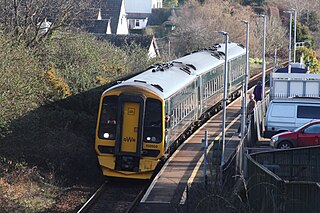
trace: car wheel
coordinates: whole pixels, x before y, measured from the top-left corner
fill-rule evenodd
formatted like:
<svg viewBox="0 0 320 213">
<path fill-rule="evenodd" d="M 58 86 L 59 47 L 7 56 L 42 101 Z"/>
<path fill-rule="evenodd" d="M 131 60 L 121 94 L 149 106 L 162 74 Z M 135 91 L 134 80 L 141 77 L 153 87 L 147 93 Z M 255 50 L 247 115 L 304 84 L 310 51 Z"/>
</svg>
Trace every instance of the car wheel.
<svg viewBox="0 0 320 213">
<path fill-rule="evenodd" d="M 280 143 L 277 147 L 279 149 L 288 149 L 293 148 L 292 142 L 291 144 L 289 141 L 284 141 Z"/>
</svg>

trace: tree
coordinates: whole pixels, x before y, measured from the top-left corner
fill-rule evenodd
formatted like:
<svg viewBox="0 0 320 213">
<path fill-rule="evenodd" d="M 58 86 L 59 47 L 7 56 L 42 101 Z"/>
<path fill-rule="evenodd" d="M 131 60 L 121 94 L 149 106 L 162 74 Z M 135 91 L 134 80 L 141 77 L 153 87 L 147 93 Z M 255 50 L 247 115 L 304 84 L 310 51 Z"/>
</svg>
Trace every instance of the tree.
<svg viewBox="0 0 320 213">
<path fill-rule="evenodd" d="M 223 41 L 223 37 L 214 32 L 223 30 L 229 32 L 231 40 L 236 41 L 245 41 L 245 37 L 243 33 L 245 30 L 245 26 L 240 21 L 242 18 L 249 19 L 250 9 L 245 7 L 245 9 L 237 4 L 233 6 L 227 2 L 223 1 L 206 0 L 204 4 L 200 4 L 197 0 L 187 2 L 170 18 L 176 27 L 170 36 L 171 38 L 173 48 L 176 50 L 176 54 L 182 54 L 209 46 L 219 41 Z M 243 31 L 237 30 L 242 29 Z"/>
<path fill-rule="evenodd" d="M 10 1 L 4 0 L 0 0 L 0 28 L 7 33 L 12 33 L 16 41 L 26 41 L 27 46 L 36 44 L 38 42 L 46 38 L 54 32 L 58 28 L 65 25 L 68 21 L 76 19 L 81 17 L 90 4 L 83 0 L 58 0 L 54 1 L 46 0 L 14 0 Z M 51 24 L 47 31 L 42 31 L 41 26 L 46 20 L 50 20 Z"/>
<path fill-rule="evenodd" d="M 262 23 L 260 18 L 253 18 L 255 14 L 250 7 L 244 7 L 236 3 L 230 3 L 226 1 L 208 0 L 202 5 L 196 1 L 190 1 L 187 3 L 171 17 L 171 21 L 177 26 L 170 36 L 170 40 L 172 41 L 172 46 L 175 50 L 177 54 L 184 54 L 188 52 L 207 47 L 218 42 L 224 42 L 224 38 L 216 33 L 215 31 L 227 31 L 230 37 L 230 41 L 245 44 L 246 39 L 245 30 L 245 25 L 239 21 L 244 19 L 250 21 L 250 54 L 255 57 L 261 57 L 262 43 Z M 267 52 L 273 52 L 274 46 L 277 46 L 282 49 L 286 44 L 284 41 L 286 34 L 286 30 L 281 25 L 280 20 L 273 19 L 267 21 Z"/>
<path fill-rule="evenodd" d="M 265 3 L 265 0 L 241 0 L 240 4 L 241 3 L 245 5 L 256 4 L 261 4 Z"/>
<path fill-rule="evenodd" d="M 178 4 L 181 5 L 183 5 L 185 2 L 185 0 L 178 0 Z"/>
<path fill-rule="evenodd" d="M 163 7 L 174 7 L 178 6 L 178 2 L 179 4 L 178 0 L 163 0 Z"/>
<path fill-rule="evenodd" d="M 301 23 L 302 23 L 308 26 L 311 31 L 314 32 L 319 31 L 320 23 L 319 18 L 315 10 L 310 12 L 308 11 L 304 11 L 304 12 L 300 18 Z"/>
<path fill-rule="evenodd" d="M 307 42 L 311 45 L 309 46 L 312 47 L 314 46 L 314 38 L 311 36 L 310 31 L 306 25 L 300 24 L 298 21 L 297 26 L 297 42 L 302 42 L 309 41 Z"/>
<path fill-rule="evenodd" d="M 311 49 L 306 47 L 301 47 L 303 48 L 299 48 L 297 54 L 299 58 L 303 53 L 303 60 L 305 63 L 308 62 L 310 63 L 309 69 L 311 74 L 312 73 L 319 74 L 320 72 L 320 63 L 317 58 L 316 53 L 315 51 Z"/>
</svg>

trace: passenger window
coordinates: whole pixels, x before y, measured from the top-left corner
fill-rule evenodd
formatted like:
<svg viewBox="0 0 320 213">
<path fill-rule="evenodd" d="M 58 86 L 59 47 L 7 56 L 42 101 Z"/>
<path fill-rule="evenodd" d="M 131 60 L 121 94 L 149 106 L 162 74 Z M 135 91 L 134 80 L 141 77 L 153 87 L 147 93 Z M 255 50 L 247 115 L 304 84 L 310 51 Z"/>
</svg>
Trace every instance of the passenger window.
<svg viewBox="0 0 320 213">
<path fill-rule="evenodd" d="M 314 106 L 298 106 L 297 117 L 300 118 L 305 118 L 316 119 L 320 119 L 320 107 Z"/>
<path fill-rule="evenodd" d="M 304 132 L 304 133 L 309 134 L 320 134 L 320 124 L 317 124 L 310 126 L 305 129 Z"/>
<path fill-rule="evenodd" d="M 105 96 L 103 100 L 101 112 L 100 117 L 100 121 L 98 133 L 98 137 L 102 139 L 105 139 L 114 140 L 116 136 L 117 113 L 118 96 Z"/>
<path fill-rule="evenodd" d="M 157 143 L 162 141 L 162 106 L 161 101 L 155 99 L 149 98 L 146 101 L 145 115 L 144 126 L 144 141 L 150 142 Z"/>
</svg>

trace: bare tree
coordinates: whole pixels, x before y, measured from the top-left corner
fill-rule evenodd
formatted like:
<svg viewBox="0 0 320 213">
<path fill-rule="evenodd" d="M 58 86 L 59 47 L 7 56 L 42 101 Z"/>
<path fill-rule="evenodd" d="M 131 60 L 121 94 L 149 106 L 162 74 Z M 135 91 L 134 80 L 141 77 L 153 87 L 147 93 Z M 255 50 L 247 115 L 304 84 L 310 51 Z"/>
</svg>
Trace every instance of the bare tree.
<svg viewBox="0 0 320 213">
<path fill-rule="evenodd" d="M 261 57 L 262 45 L 262 24 L 261 19 L 254 18 L 255 13 L 252 11 L 251 7 L 244 7 L 237 3 L 231 3 L 227 1 L 217 0 L 209 0 L 200 5 L 197 1 L 192 0 L 186 3 L 175 15 L 171 17 L 172 22 L 175 24 L 176 28 L 171 35 L 171 38 L 173 45 L 178 53 L 184 53 L 209 46 L 217 42 L 223 42 L 225 39 L 214 31 L 228 31 L 231 41 L 234 42 L 245 44 L 246 36 L 245 25 L 240 21 L 244 19 L 250 22 L 250 54 L 254 57 Z M 268 18 L 267 25 L 267 38 L 266 53 L 273 52 L 275 46 L 282 48 L 285 43 L 286 30 L 283 27 L 280 20 Z"/>
<path fill-rule="evenodd" d="M 175 15 L 171 17 L 172 22 L 176 25 L 176 29 L 172 32 L 172 39 L 177 51 L 181 53 L 189 52 L 189 51 L 209 46 L 215 43 L 224 41 L 223 37 L 218 35 L 215 31 L 225 31 L 229 32 L 230 40 L 234 42 L 244 43 L 246 38 L 245 33 L 245 26 L 240 21 L 243 19 L 250 20 L 250 17 L 253 13 L 249 7 L 243 7 L 236 3 L 230 3 L 226 1 L 218 0 L 207 0 L 204 4 L 200 4 L 196 1 L 188 1 Z"/>
<path fill-rule="evenodd" d="M 303 11 L 312 11 L 310 10 L 318 11 L 320 8 L 320 1 L 318 0 L 282 0 L 278 1 L 275 1 L 276 4 L 282 4 L 287 5 L 287 9 L 289 9 L 293 8 L 297 10 L 299 16 L 301 15 Z"/>
<path fill-rule="evenodd" d="M 32 45 L 47 37 L 57 29 L 67 23 L 71 23 L 71 20 L 79 18 L 90 5 L 86 0 L 57 0 L 53 1 L 47 0 L 0 0 L 0 28 L 7 33 L 12 33 L 17 41 L 25 40 L 27 45 Z M 41 28 L 46 20 L 51 23 L 45 29 Z"/>
</svg>

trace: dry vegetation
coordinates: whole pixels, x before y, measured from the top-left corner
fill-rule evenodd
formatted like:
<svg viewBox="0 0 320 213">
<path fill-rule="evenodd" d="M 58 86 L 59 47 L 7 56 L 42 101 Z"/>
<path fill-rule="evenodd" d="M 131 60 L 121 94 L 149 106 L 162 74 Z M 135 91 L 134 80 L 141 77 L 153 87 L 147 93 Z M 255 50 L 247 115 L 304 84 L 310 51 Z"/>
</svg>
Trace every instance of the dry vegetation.
<svg viewBox="0 0 320 213">
<path fill-rule="evenodd" d="M 0 179 L 0 194 L 1 192 L 0 201 L 0 212 L 72 212 L 82 203 L 86 200 L 90 193 L 90 188 L 78 187 L 62 187 L 54 181 L 54 175 L 52 175 L 46 179 L 40 175 L 39 170 L 35 167 L 31 168 L 26 165 L 15 163 L 2 159 L 1 166 L 2 172 L 1 170 L 2 175 Z"/>
<path fill-rule="evenodd" d="M 18 43 L 8 36 L 0 35 L 0 65 L 0 83 L 1 87 L 0 100 L 0 196 L 0 212 L 73 212 L 85 199 L 103 179 L 94 150 L 94 141 L 96 114 L 100 95 L 109 85 L 105 82 L 111 82 L 123 76 L 142 70 L 153 62 L 148 60 L 146 51 L 134 46 L 129 47 L 125 50 L 119 49 L 85 34 L 74 35 L 61 32 L 37 48 L 26 47 L 24 43 Z M 137 63 L 126 63 L 123 58 Z"/>
<path fill-rule="evenodd" d="M 120 49 L 82 33 L 71 34 L 67 17 L 81 17 L 79 12 L 86 7 L 85 1 L 54 1 L 56 4 L 50 5 L 51 1 L 19 1 L 0 1 L 0 37 L 0 204 L 0 212 L 74 212 L 77 208 L 103 179 L 94 150 L 94 142 L 96 115 L 100 95 L 114 80 L 145 68 L 154 61 L 148 60 L 146 51 L 134 46 Z M 211 45 L 219 41 L 223 41 L 223 37 L 213 31 L 229 31 L 230 40 L 245 44 L 245 26 L 240 21 L 244 19 L 251 21 L 250 40 L 251 57 L 261 57 L 261 20 L 252 17 L 255 13 L 250 6 L 243 7 L 236 3 L 226 1 L 208 0 L 202 6 L 195 1 L 187 2 L 170 20 L 177 26 L 170 36 L 175 54 L 178 55 Z M 267 49 L 269 56 L 275 47 L 286 49 L 287 42 L 286 29 L 278 17 L 271 17 L 268 21 L 267 32 Z M 61 8 L 54 21 L 52 29 L 45 34 L 41 33 L 37 23 L 44 21 L 43 17 L 49 11 L 54 12 L 54 8 Z M 261 7 L 267 11 L 267 7 Z"/>
<path fill-rule="evenodd" d="M 190 1 L 186 4 L 171 18 L 172 22 L 176 25 L 176 29 L 172 33 L 172 42 L 177 54 L 184 54 L 191 51 L 209 46 L 215 43 L 224 41 L 224 36 L 218 35 L 217 31 L 225 31 L 229 33 L 229 40 L 240 43 L 245 44 L 246 38 L 246 31 L 245 26 L 240 20 L 246 20 L 250 22 L 250 54 L 252 58 L 261 57 L 262 51 L 262 19 L 255 17 L 256 13 L 251 6 L 242 6 L 237 3 L 232 3 L 225 1 L 208 0 L 202 5 L 195 1 Z M 268 16 L 267 23 L 266 49 L 267 55 L 273 53 L 274 48 L 285 49 L 287 29 L 283 26 L 279 17 L 272 17 Z M 270 13 L 268 7 L 261 7 L 267 14 Z"/>
</svg>

